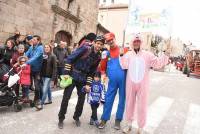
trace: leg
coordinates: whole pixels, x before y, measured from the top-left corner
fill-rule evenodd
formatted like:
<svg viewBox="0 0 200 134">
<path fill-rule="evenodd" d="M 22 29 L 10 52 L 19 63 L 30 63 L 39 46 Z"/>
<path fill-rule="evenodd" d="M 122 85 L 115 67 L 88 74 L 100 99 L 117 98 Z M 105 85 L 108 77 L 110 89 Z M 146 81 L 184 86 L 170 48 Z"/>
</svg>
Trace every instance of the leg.
<svg viewBox="0 0 200 134">
<path fill-rule="evenodd" d="M 68 102 L 71 96 L 73 90 L 75 86 L 74 81 L 71 85 L 64 90 L 64 93 L 60 108 L 59 115 L 58 113 L 59 121 L 63 122 L 64 118 L 65 120 L 65 115 L 67 110 L 68 104 Z"/>
<path fill-rule="evenodd" d="M 42 100 L 41 104 L 44 105 L 48 92 L 51 80 L 51 78 L 44 77 L 43 80 L 43 88 L 42 89 L 43 93 Z"/>
<path fill-rule="evenodd" d="M 148 90 L 148 86 L 144 85 L 146 84 L 141 84 L 141 88 L 138 93 L 137 96 L 137 106 L 138 120 L 137 120 L 139 128 L 143 128 L 144 127 L 146 123 L 147 105 L 147 99 L 148 95 L 147 94 Z"/>
<path fill-rule="evenodd" d="M 91 105 L 92 112 L 92 116 L 91 117 L 94 121 L 98 120 L 97 113 L 97 109 L 99 106 L 99 104 L 95 104 L 97 105 Z"/>
<path fill-rule="evenodd" d="M 105 97 L 105 103 L 103 109 L 103 113 L 101 119 L 102 120 L 106 121 L 110 119 L 111 113 L 112 108 L 113 104 L 117 91 L 117 83 L 114 81 L 109 81 L 108 85 L 108 89 Z"/>
<path fill-rule="evenodd" d="M 50 84 L 49 83 L 48 92 L 48 102 L 52 102 L 52 93 Z M 51 79 L 50 82 L 51 84 Z"/>
<path fill-rule="evenodd" d="M 124 111 L 125 105 L 125 76 L 124 79 L 120 79 L 122 80 L 118 82 L 119 88 L 119 99 L 117 111 L 116 116 L 116 120 L 117 120 L 121 121 L 123 118 Z"/>
<path fill-rule="evenodd" d="M 40 74 L 38 73 L 32 73 L 33 79 L 34 80 L 35 92 L 34 100 L 35 102 L 39 101 L 40 97 L 41 88 L 40 81 Z"/>
<path fill-rule="evenodd" d="M 81 83 L 76 82 L 77 92 L 78 96 L 78 100 L 76 106 L 74 116 L 73 115 L 74 120 L 79 120 L 79 116 L 80 117 L 82 113 L 85 100 L 85 96 L 86 94 L 81 91 L 81 90 L 83 86 L 83 84 Z"/>
</svg>

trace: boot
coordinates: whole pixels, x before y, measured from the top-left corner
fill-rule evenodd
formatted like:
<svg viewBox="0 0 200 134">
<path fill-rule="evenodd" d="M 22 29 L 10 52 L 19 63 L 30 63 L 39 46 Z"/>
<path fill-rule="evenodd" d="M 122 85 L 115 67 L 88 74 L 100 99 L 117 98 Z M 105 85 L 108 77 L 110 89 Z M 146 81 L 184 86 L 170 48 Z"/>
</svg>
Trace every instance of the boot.
<svg viewBox="0 0 200 134">
<path fill-rule="evenodd" d="M 102 120 L 99 125 L 98 128 L 100 129 L 104 129 L 106 124 L 106 121 L 104 120 Z"/>
<path fill-rule="evenodd" d="M 121 121 L 116 119 L 115 122 L 115 126 L 113 127 L 117 130 L 120 130 L 121 127 L 120 124 Z"/>
<path fill-rule="evenodd" d="M 100 121 L 96 120 L 94 121 L 94 125 L 96 125 L 96 127 L 99 127 L 99 122 Z"/>
<path fill-rule="evenodd" d="M 59 129 L 63 129 L 63 121 L 59 121 L 58 123 L 58 127 Z"/>
</svg>

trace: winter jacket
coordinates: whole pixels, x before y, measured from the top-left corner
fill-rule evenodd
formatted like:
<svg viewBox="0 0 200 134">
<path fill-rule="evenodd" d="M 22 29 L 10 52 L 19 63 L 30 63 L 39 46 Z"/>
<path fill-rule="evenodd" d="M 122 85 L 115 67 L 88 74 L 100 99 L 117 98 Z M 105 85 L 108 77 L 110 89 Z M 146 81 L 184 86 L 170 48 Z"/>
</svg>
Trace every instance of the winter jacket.
<svg viewBox="0 0 200 134">
<path fill-rule="evenodd" d="M 13 53 L 14 55 L 15 49 L 14 48 L 10 49 L 9 49 L 6 47 L 1 47 L 0 50 L 0 58 L 1 62 L 6 64 L 6 65 L 10 67 L 10 61 L 12 57 Z"/>
<path fill-rule="evenodd" d="M 21 73 L 19 75 L 20 77 L 19 84 L 28 86 L 31 85 L 31 77 L 30 79 L 31 71 L 31 66 L 29 65 L 24 66 L 26 67 L 19 68 L 17 69 L 19 74 L 20 70 L 21 70 Z"/>
<path fill-rule="evenodd" d="M 46 77 L 55 79 L 56 78 L 57 70 L 56 56 L 53 54 L 49 54 L 51 55 L 47 55 L 43 56 L 43 60 L 42 69 L 41 73 L 42 77 Z"/>
<path fill-rule="evenodd" d="M 57 47 L 55 47 L 54 50 L 54 54 L 56 55 L 57 59 L 57 64 L 58 62 L 57 66 L 60 67 L 64 67 L 65 65 L 64 60 L 67 56 L 68 54 L 67 49 L 60 48 L 59 46 Z"/>
<path fill-rule="evenodd" d="M 28 51 L 27 51 L 25 55 L 30 59 L 26 62 L 26 63 L 30 65 L 31 65 L 31 71 L 34 72 L 40 72 L 42 67 L 43 57 L 43 46 L 41 45 L 37 45 L 35 46 L 31 46 Z"/>
</svg>

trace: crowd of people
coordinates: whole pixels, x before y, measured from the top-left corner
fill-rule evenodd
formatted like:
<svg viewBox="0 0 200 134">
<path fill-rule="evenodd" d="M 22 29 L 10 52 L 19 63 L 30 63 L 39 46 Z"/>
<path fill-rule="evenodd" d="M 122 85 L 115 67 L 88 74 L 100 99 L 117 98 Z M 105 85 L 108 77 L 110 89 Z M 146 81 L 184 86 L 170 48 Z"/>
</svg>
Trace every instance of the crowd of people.
<svg viewBox="0 0 200 134">
<path fill-rule="evenodd" d="M 0 53 L 1 63 L 5 64 L 17 72 L 21 71 L 21 77 L 15 90 L 18 95 L 19 86 L 22 86 L 23 98 L 28 99 L 29 90 L 34 86 L 34 99 L 35 107 L 39 110 L 43 109 L 47 97 L 48 95 L 48 100 L 47 104 L 51 104 L 52 100 L 50 84 L 52 80 L 57 85 L 59 76 L 72 80 L 71 84 L 65 87 L 65 88 L 58 116 L 58 126 L 61 130 L 64 125 L 64 121 L 70 99 L 75 86 L 77 90 L 78 99 L 73 118 L 77 127 L 81 126 L 80 118 L 83 110 L 86 94 L 88 102 L 91 106 L 92 114 L 90 120 L 90 125 L 95 125 L 100 129 L 104 129 L 111 116 L 111 112 L 116 95 L 118 91 L 119 98 L 114 127 L 117 130 L 121 129 L 121 123 L 125 112 L 125 119 L 128 123 L 122 132 L 126 133 L 130 132 L 132 128 L 133 117 L 135 117 L 135 107 L 137 103 L 137 120 L 139 128 L 137 132 L 141 134 L 146 123 L 148 91 L 149 87 L 149 71 L 151 67 L 156 68 L 161 68 L 167 64 L 169 59 L 169 51 L 166 51 L 164 55 L 160 57 L 155 56 L 150 52 L 144 51 L 141 46 L 143 42 L 140 35 L 136 35 L 132 40 L 130 44 L 130 48 L 123 51 L 121 49 L 116 42 L 115 36 L 112 32 L 101 36 L 97 36 L 93 33 L 89 33 L 80 40 L 77 47 L 71 52 L 68 51 L 66 42 L 61 41 L 57 47 L 53 48 L 52 43 L 48 44 L 42 44 L 40 36 L 36 35 L 28 35 L 24 41 L 20 42 L 18 34 L 6 41 L 5 46 L 0 49 Z M 100 123 L 98 120 L 97 111 L 100 104 L 103 104 L 103 111 Z M 109 79 L 107 89 L 105 89 L 105 85 L 101 82 L 107 78 Z"/>
</svg>

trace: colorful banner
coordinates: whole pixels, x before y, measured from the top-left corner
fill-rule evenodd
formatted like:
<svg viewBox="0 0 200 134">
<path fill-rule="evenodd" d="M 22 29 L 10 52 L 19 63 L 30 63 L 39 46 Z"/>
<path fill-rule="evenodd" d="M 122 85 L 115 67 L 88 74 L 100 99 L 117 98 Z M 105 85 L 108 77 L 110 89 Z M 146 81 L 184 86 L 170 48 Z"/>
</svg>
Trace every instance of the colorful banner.
<svg viewBox="0 0 200 134">
<path fill-rule="evenodd" d="M 170 36 L 172 27 L 172 19 L 170 3 L 168 2 L 171 0 L 130 0 L 129 8 L 129 12 L 126 30 L 126 34 L 136 33 L 145 32 L 150 32 L 161 35 L 162 36 Z"/>
</svg>

